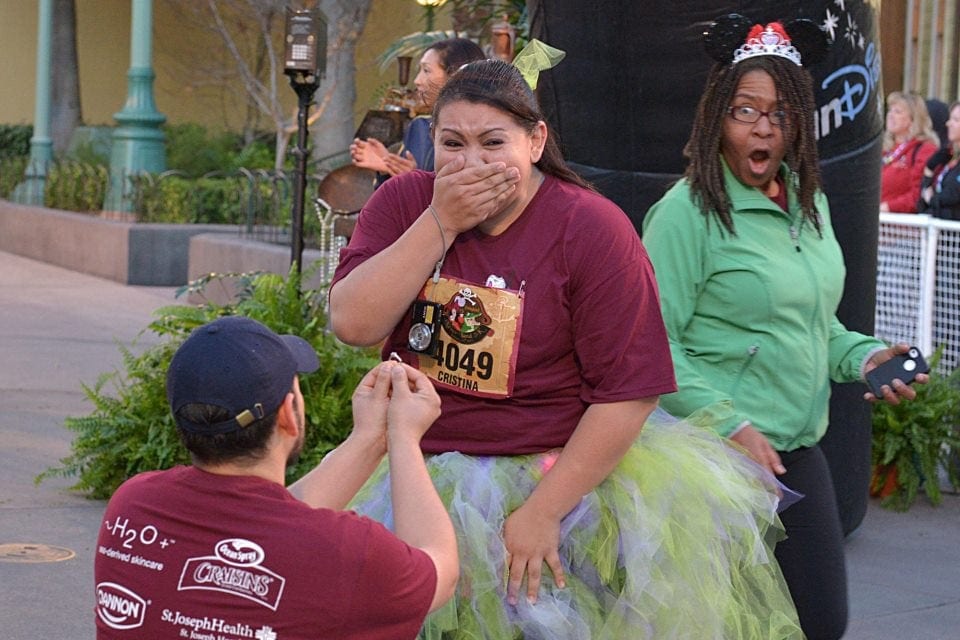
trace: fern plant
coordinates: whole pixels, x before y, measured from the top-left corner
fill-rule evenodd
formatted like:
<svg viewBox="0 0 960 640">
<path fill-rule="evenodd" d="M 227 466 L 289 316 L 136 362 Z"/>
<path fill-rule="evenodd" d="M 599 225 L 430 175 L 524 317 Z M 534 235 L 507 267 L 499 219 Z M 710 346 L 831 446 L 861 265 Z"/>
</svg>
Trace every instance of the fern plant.
<svg viewBox="0 0 960 640">
<path fill-rule="evenodd" d="M 895 474 L 894 490 L 881 501 L 881 506 L 900 511 L 907 510 L 915 501 L 921 488 L 932 504 L 939 505 L 942 499 L 940 484 L 940 470 L 944 470 L 953 490 L 960 489 L 960 381 L 960 368 L 945 376 L 936 373 L 936 365 L 942 353 L 942 346 L 931 359 L 930 382 L 925 385 L 916 385 L 917 396 L 915 400 L 894 405 L 880 402 L 874 405 L 872 413 L 872 461 L 875 472 L 874 485 L 884 485 Z"/>
<path fill-rule="evenodd" d="M 48 477 L 77 477 L 73 489 L 95 499 L 107 499 L 123 481 L 142 471 L 164 469 L 189 462 L 189 455 L 180 443 L 165 395 L 166 370 L 175 351 L 193 329 L 224 315 L 244 315 L 259 321 L 278 333 L 296 334 L 312 344 L 321 362 L 318 371 L 300 376 L 308 426 L 305 447 L 298 463 L 288 468 L 288 482 L 301 477 L 347 436 L 352 426 L 351 394 L 365 372 L 377 362 L 376 352 L 345 346 L 327 331 L 321 291 L 300 289 L 303 277 L 293 268 L 286 277 L 267 273 L 211 274 L 186 285 L 177 294 L 202 294 L 207 287 L 221 285 L 228 278 L 237 284 L 236 302 L 224 305 L 207 301 L 195 306 L 177 305 L 160 308 L 134 345 L 149 333 L 161 340 L 138 354 L 120 345 L 123 369 L 101 375 L 94 384 L 82 386 L 94 409 L 89 415 L 67 417 L 65 427 L 75 433 L 70 454 L 36 477 L 38 483 Z"/>
</svg>

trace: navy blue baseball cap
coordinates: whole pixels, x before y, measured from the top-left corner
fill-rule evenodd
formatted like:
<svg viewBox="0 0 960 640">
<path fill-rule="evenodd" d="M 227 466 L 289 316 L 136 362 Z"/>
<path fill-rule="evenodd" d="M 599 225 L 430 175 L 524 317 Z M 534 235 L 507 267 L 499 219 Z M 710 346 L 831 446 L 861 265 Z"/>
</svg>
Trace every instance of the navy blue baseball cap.
<svg viewBox="0 0 960 640">
<path fill-rule="evenodd" d="M 187 431 L 199 434 L 212 435 L 237 431 L 278 409 L 291 389 L 295 374 L 314 372 L 319 366 L 317 354 L 308 342 L 295 335 L 279 335 L 257 321 L 241 316 L 226 316 L 195 329 L 173 355 L 167 374 L 167 398 L 178 426 Z M 193 402 L 223 407 L 233 418 L 216 424 L 196 423 L 177 415 L 181 408 Z"/>
</svg>

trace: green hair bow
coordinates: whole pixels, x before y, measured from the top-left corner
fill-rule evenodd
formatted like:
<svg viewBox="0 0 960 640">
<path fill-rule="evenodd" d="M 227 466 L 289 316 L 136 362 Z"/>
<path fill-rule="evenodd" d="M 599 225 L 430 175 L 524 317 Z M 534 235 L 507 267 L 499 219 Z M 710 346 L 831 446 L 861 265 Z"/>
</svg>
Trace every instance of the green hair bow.
<svg viewBox="0 0 960 640">
<path fill-rule="evenodd" d="M 565 51 L 552 47 L 534 38 L 529 41 L 513 60 L 513 64 L 520 72 L 531 89 L 536 89 L 539 75 L 541 71 L 554 67 L 566 56 Z"/>
</svg>

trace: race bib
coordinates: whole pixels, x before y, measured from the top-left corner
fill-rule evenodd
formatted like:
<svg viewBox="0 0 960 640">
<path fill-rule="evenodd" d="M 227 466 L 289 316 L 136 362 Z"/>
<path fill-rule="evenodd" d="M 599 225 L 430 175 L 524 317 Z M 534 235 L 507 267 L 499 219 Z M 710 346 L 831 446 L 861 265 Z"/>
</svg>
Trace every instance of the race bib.
<svg viewBox="0 0 960 640">
<path fill-rule="evenodd" d="M 440 305 L 440 336 L 435 357 L 418 353 L 419 368 L 439 386 L 474 396 L 504 398 L 512 395 L 516 372 L 516 362 L 522 321 L 523 297 L 518 291 L 487 287 L 464 281 L 442 277 L 435 285 L 431 279 L 426 283 L 419 297 L 424 301 L 429 290 L 432 300 Z"/>
</svg>

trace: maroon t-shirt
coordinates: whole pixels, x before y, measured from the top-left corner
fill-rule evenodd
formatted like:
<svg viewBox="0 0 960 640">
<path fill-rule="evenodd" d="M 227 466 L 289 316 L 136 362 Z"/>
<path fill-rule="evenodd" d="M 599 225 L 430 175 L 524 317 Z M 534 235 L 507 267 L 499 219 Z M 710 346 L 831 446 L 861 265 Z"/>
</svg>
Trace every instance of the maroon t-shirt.
<svg viewBox="0 0 960 640">
<path fill-rule="evenodd" d="M 97 639 L 315 640 L 319 638 L 382 639 L 413 638 L 420 629 L 436 588 L 436 571 L 428 555 L 405 544 L 378 523 L 350 512 L 314 509 L 294 498 L 284 487 L 258 477 L 213 475 L 188 466 L 137 475 L 119 488 L 109 502 L 99 532 L 95 561 Z"/>
<path fill-rule="evenodd" d="M 537 452 L 565 445 L 589 404 L 625 401 L 676 391 L 671 357 L 659 306 L 658 293 L 650 261 L 630 220 L 614 203 L 590 191 L 548 176 L 524 212 L 504 233 L 491 237 L 475 229 L 460 235 L 447 253 L 441 275 L 482 284 L 494 277 L 505 289 L 524 291 L 522 327 L 512 396 L 504 399 L 481 398 L 441 387 L 442 415 L 422 440 L 422 448 L 430 454 L 453 450 L 476 455 L 505 455 Z M 419 217 L 431 200 L 434 173 L 418 171 L 389 180 L 373 194 L 361 213 L 349 246 L 342 251 L 334 283 L 367 259 L 390 245 Z M 409 314 L 384 343 L 383 354 L 395 351 L 410 363 L 418 360 L 408 347 Z"/>
</svg>

